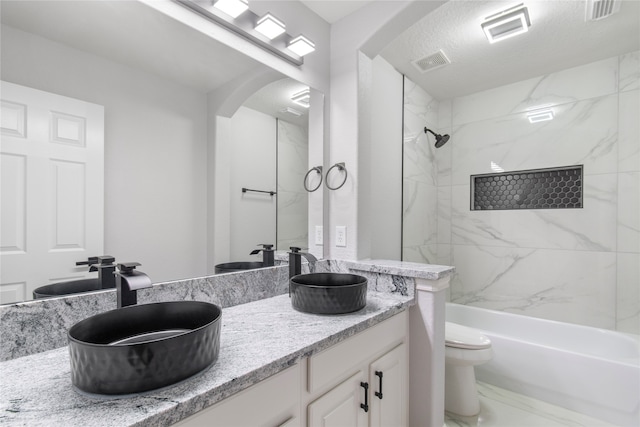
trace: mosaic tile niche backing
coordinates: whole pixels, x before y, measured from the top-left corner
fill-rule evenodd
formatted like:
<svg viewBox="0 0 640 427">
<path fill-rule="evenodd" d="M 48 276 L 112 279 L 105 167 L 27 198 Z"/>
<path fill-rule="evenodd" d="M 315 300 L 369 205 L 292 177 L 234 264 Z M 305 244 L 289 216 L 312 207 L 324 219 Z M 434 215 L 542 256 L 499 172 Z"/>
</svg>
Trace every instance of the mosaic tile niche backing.
<svg viewBox="0 0 640 427">
<path fill-rule="evenodd" d="M 583 165 L 566 167 L 475 175 L 471 175 L 471 210 L 492 210 L 535 209 L 583 208 Z"/>
</svg>

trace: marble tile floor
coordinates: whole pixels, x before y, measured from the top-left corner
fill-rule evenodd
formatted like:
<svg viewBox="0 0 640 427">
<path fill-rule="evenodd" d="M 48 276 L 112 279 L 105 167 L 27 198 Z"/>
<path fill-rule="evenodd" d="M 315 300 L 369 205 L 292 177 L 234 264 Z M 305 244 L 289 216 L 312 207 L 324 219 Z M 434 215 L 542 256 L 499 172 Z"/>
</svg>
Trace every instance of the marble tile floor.
<svg viewBox="0 0 640 427">
<path fill-rule="evenodd" d="M 612 427 L 612 424 L 560 407 L 484 383 L 478 382 L 478 388 L 480 395 L 481 412 L 478 416 L 470 417 L 463 417 L 445 413 L 445 427 L 562 427 L 567 426 L 576 427 Z"/>
</svg>

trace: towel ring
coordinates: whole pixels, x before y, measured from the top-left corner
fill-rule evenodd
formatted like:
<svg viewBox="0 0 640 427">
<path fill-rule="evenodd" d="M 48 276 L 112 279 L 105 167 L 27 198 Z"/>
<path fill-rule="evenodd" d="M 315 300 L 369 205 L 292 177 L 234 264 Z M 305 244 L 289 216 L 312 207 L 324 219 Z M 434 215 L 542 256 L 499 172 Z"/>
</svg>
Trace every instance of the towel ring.
<svg viewBox="0 0 640 427">
<path fill-rule="evenodd" d="M 322 171 L 322 166 L 317 166 L 312 168 L 306 173 L 306 174 L 303 181 L 303 185 L 306 191 L 309 192 L 313 192 L 317 190 L 321 185 L 323 176 Z M 307 180 L 309 176 L 313 171 L 316 171 L 320 176 L 320 181 L 317 186 L 310 190 L 307 184 Z"/>
<path fill-rule="evenodd" d="M 344 162 L 334 164 L 328 171 L 327 170 L 325 182 L 327 187 L 331 190 L 336 190 L 341 188 L 346 182 L 348 174 Z M 339 171 L 343 171 L 344 173 L 344 180 L 339 186 L 335 187 L 331 187 L 328 182 L 329 182 L 328 177 L 330 172 L 337 167 Z"/>
</svg>

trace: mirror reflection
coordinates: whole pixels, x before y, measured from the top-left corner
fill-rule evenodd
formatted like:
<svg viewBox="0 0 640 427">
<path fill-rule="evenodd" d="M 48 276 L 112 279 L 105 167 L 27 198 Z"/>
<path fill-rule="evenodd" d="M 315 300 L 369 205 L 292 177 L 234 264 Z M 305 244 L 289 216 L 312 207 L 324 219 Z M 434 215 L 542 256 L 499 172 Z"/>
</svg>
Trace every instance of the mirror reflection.
<svg viewBox="0 0 640 427">
<path fill-rule="evenodd" d="M 226 117 L 219 116 L 219 107 L 234 88 L 250 82 L 255 91 L 265 86 L 264 98 L 275 98 L 277 90 L 297 90 L 304 86 L 140 3 L 132 2 L 3 1 L 1 50 L 2 60 L 2 268 L 0 304 L 31 299 L 34 288 L 51 283 L 97 276 L 84 265 L 75 264 L 92 256 L 113 255 L 116 262 L 138 262 L 154 283 L 213 274 L 215 264 L 235 260 L 261 260 L 261 255 L 248 256 L 261 242 L 284 246 L 303 240 L 308 233 L 307 215 L 311 214 L 303 194 L 287 187 L 275 174 L 275 170 L 291 173 L 293 182 L 309 165 L 296 163 L 321 137 L 308 142 L 308 118 L 279 117 L 257 101 L 260 92 Z M 256 123 L 242 121 L 245 113 L 260 114 L 272 125 L 270 154 L 264 155 L 264 138 L 242 138 L 242 146 L 231 147 L 222 122 L 230 122 L 244 130 L 256 129 Z M 245 222 L 241 213 L 231 222 L 231 194 L 242 198 L 241 187 L 267 188 L 283 194 L 250 201 L 270 208 L 268 213 L 249 208 Z M 232 148 L 243 155 L 242 167 L 252 163 L 258 182 L 240 183 L 233 174 L 241 170 L 230 167 Z M 276 135 L 294 135 L 276 149 Z M 235 226 L 247 232 L 242 238 L 229 231 Z M 40 152 L 25 148 L 27 142 L 37 142 Z M 293 164 L 287 164 L 284 155 L 289 148 Z M 321 210 L 321 199 L 315 200 L 311 208 Z M 321 104 L 323 95 L 310 91 Z M 41 117 L 31 119 L 32 112 L 40 113 Z"/>
</svg>

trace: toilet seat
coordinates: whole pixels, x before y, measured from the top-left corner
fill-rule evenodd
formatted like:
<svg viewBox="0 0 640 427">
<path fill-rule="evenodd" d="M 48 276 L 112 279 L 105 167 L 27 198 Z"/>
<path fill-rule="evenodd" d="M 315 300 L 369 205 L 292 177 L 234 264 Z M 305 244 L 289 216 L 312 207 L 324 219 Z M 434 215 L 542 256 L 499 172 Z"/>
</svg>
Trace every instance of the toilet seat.
<svg viewBox="0 0 640 427">
<path fill-rule="evenodd" d="M 478 331 L 468 327 L 450 322 L 445 322 L 445 343 L 446 347 L 471 350 L 479 350 L 491 348 L 491 343 L 490 339 Z"/>
</svg>

